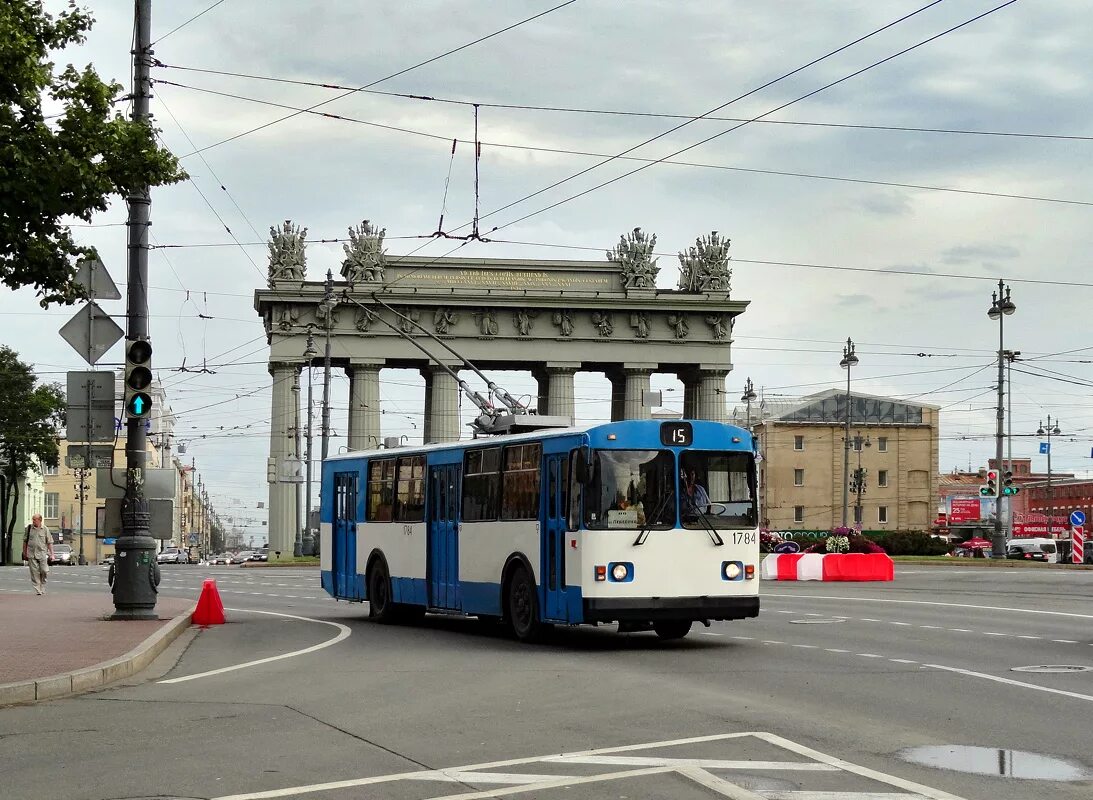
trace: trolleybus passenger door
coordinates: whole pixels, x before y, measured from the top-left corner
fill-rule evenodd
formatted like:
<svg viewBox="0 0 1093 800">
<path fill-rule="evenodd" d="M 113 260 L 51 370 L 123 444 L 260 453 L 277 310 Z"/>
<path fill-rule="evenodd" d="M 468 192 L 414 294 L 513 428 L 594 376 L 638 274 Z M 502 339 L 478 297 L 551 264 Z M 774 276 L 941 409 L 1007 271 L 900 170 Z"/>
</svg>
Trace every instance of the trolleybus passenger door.
<svg viewBox="0 0 1093 800">
<path fill-rule="evenodd" d="M 544 618 L 564 622 L 567 618 L 565 560 L 566 524 L 567 505 L 565 500 L 567 479 L 568 455 L 546 455 L 542 525 L 543 535 L 541 545 L 543 555 L 541 573 L 542 578 Z"/>
<path fill-rule="evenodd" d="M 428 550 L 427 569 L 429 592 L 428 603 L 430 607 L 456 609 L 460 607 L 457 589 L 458 585 L 458 518 L 460 465 L 438 465 L 430 468 L 428 494 Z"/>
<path fill-rule="evenodd" d="M 334 513 L 331 562 L 334 573 L 336 596 L 350 598 L 358 598 L 356 567 L 356 554 L 357 490 L 358 478 L 356 472 L 343 472 L 334 474 Z"/>
</svg>

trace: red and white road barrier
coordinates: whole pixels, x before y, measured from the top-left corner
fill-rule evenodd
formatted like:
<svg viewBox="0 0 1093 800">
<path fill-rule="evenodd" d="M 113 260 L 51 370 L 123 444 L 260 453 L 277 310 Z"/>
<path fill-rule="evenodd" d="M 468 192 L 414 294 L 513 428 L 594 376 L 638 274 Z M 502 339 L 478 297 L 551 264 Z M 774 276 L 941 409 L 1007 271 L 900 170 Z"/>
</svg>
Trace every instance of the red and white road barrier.
<svg viewBox="0 0 1093 800">
<path fill-rule="evenodd" d="M 1074 525 L 1072 528 L 1072 543 L 1071 562 L 1074 564 L 1082 564 L 1084 560 L 1084 549 L 1085 538 L 1083 525 Z"/>
<path fill-rule="evenodd" d="M 890 581 L 894 579 L 894 564 L 889 556 L 883 553 L 858 553 L 836 554 L 799 553 L 795 554 L 769 554 L 762 561 L 760 573 L 762 580 L 804 581 Z"/>
</svg>

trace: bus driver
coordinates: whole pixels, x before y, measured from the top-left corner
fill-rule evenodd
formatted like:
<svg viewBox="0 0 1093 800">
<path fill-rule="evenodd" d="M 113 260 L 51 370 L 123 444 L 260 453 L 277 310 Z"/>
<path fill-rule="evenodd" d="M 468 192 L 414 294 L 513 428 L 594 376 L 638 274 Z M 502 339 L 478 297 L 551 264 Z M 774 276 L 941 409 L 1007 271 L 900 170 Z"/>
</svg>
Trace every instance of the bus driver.
<svg viewBox="0 0 1093 800">
<path fill-rule="evenodd" d="M 692 467 L 686 467 L 683 476 L 684 481 L 681 512 L 684 518 L 696 518 L 701 514 L 708 513 L 709 507 L 711 501 L 705 488 L 696 481 L 696 470 Z"/>
</svg>

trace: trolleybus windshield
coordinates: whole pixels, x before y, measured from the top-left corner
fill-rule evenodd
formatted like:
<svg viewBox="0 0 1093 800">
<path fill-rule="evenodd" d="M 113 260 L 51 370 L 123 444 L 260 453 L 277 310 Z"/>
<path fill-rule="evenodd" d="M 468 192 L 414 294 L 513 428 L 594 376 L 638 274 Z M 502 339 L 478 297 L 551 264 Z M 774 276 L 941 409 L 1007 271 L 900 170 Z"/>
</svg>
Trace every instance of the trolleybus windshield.
<svg viewBox="0 0 1093 800">
<path fill-rule="evenodd" d="M 585 494 L 585 524 L 588 529 L 667 529 L 673 527 L 675 520 L 675 503 L 662 501 L 674 488 L 675 478 L 674 457 L 670 450 L 598 450 L 592 452 L 592 477 Z"/>
<path fill-rule="evenodd" d="M 722 529 L 747 529 L 756 527 L 756 481 L 754 461 L 751 454 L 743 452 L 722 452 L 686 450 L 680 456 L 680 510 L 683 527 L 701 529 L 710 527 Z"/>
</svg>

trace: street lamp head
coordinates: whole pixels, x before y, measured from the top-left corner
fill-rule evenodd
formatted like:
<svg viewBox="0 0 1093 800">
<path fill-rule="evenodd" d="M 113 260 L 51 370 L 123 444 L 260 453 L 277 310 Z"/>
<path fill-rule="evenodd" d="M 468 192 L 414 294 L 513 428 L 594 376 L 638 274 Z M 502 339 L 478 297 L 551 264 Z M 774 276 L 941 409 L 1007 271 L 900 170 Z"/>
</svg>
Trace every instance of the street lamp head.
<svg viewBox="0 0 1093 800">
<path fill-rule="evenodd" d="M 840 366 L 845 369 L 859 365 L 859 358 L 852 351 L 842 357 L 844 358 L 840 362 Z"/>
<path fill-rule="evenodd" d="M 991 307 L 987 313 L 989 318 L 993 320 L 999 319 L 1003 315 L 996 301 Z"/>
<path fill-rule="evenodd" d="M 1008 297 L 1001 304 L 1002 313 L 1006 315 L 1012 315 L 1016 310 L 1016 306 Z"/>
<path fill-rule="evenodd" d="M 1059 427 L 1055 426 L 1052 430 L 1052 435 L 1060 435 L 1061 431 Z"/>
<path fill-rule="evenodd" d="M 1044 436 L 1046 432 L 1042 425 L 1041 425 L 1037 431 L 1037 435 L 1040 436 Z"/>
</svg>

